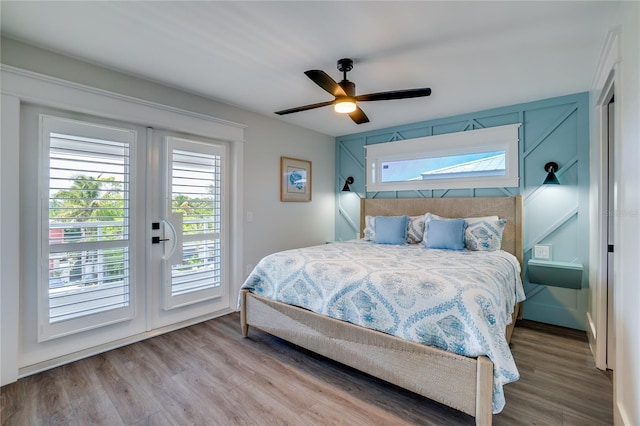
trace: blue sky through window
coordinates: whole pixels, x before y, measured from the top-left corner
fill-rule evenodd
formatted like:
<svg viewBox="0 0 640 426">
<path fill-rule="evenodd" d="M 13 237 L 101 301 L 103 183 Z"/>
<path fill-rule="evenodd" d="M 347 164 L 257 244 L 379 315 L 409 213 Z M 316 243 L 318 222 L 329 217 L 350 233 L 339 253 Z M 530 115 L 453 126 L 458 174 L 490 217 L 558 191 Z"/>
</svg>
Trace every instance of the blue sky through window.
<svg viewBox="0 0 640 426">
<path fill-rule="evenodd" d="M 409 160 L 404 160 L 384 162 L 382 165 L 381 178 L 381 182 L 387 182 L 415 180 L 422 179 L 421 174 L 427 172 L 451 166 L 464 164 L 469 162 L 499 155 L 504 155 L 505 151 L 493 151 L 480 153 L 428 158 Z"/>
</svg>

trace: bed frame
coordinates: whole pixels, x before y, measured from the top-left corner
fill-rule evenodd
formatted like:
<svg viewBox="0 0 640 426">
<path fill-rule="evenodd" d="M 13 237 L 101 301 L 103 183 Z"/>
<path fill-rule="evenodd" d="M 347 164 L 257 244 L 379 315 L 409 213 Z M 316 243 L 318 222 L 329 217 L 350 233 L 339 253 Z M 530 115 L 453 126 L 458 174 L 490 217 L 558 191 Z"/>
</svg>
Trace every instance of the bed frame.
<svg viewBox="0 0 640 426">
<path fill-rule="evenodd" d="M 243 336 L 248 337 L 248 327 L 252 326 L 302 347 L 466 413 L 475 417 L 476 425 L 491 425 L 492 419 L 493 364 L 487 357 L 469 358 L 398 338 L 390 335 L 317 314 L 308 310 L 267 299 L 244 290 L 241 294 L 241 327 Z M 472 217 L 494 215 L 507 219 L 502 242 L 502 249 L 515 255 L 522 265 L 523 248 L 522 243 L 522 196 L 515 197 L 388 199 L 361 199 L 361 236 L 365 215 L 419 215 L 429 212 L 446 217 Z M 521 306 L 515 309 L 513 323 L 505 332 L 509 340 Z"/>
</svg>

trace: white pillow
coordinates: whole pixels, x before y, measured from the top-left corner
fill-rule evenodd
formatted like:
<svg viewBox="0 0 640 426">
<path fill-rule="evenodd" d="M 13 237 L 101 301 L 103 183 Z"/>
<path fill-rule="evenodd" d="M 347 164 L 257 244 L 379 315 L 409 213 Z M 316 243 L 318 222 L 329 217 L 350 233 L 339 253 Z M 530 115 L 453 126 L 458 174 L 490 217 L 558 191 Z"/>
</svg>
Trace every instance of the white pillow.
<svg viewBox="0 0 640 426">
<path fill-rule="evenodd" d="M 364 235 L 363 239 L 367 241 L 375 241 L 375 216 L 371 216 L 367 215 L 366 217 L 365 215 L 365 222 Z"/>
</svg>

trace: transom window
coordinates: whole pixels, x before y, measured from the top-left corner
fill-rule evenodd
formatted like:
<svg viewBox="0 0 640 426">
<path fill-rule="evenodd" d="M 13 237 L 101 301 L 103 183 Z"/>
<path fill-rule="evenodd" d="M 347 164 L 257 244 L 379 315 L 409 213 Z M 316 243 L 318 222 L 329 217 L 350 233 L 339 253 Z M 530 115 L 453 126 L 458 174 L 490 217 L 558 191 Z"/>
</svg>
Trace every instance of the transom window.
<svg viewBox="0 0 640 426">
<path fill-rule="evenodd" d="M 383 191 L 466 188 L 507 187 L 518 187 L 518 128 L 520 124 L 488 128 L 365 146 L 367 153 L 367 191 Z"/>
</svg>

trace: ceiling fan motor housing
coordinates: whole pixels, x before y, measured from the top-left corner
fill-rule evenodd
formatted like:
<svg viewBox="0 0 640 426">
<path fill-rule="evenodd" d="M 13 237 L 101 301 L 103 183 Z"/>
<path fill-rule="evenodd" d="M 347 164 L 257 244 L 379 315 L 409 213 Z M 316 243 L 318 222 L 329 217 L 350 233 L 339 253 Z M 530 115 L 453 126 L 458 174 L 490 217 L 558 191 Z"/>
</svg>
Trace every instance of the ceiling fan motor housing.
<svg viewBox="0 0 640 426">
<path fill-rule="evenodd" d="M 344 72 L 345 73 L 351 71 L 353 67 L 353 60 L 349 58 L 342 58 L 337 61 L 337 68 L 340 72 Z"/>
<path fill-rule="evenodd" d="M 348 97 L 355 97 L 355 92 L 356 94 L 355 87 L 355 83 L 345 79 L 338 83 Z"/>
</svg>

